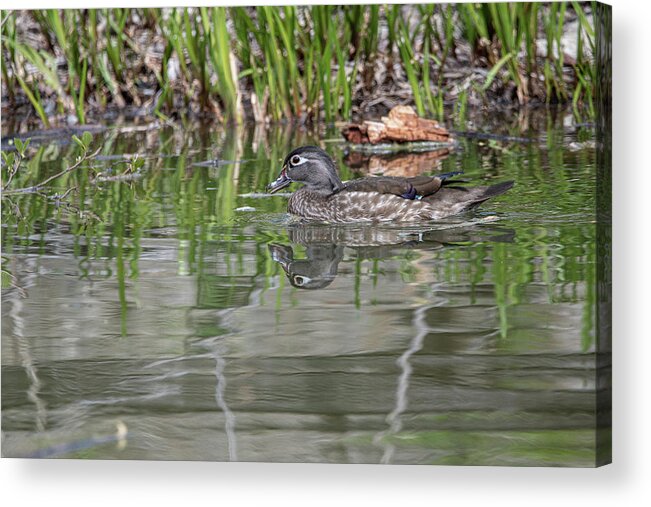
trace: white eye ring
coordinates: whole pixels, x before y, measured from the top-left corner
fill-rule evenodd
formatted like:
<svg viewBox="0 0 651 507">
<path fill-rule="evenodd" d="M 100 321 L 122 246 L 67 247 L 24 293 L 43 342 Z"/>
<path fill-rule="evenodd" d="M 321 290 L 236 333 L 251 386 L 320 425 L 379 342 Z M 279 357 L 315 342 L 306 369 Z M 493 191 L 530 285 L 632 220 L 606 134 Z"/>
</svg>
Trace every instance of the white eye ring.
<svg viewBox="0 0 651 507">
<path fill-rule="evenodd" d="M 302 275 L 294 275 L 293 280 L 296 286 L 298 287 L 302 287 L 312 281 L 312 278 Z"/>
<path fill-rule="evenodd" d="M 294 167 L 301 165 L 308 161 L 308 160 L 298 155 L 297 155 L 292 156 L 290 160 L 290 164 L 293 168 Z"/>
</svg>

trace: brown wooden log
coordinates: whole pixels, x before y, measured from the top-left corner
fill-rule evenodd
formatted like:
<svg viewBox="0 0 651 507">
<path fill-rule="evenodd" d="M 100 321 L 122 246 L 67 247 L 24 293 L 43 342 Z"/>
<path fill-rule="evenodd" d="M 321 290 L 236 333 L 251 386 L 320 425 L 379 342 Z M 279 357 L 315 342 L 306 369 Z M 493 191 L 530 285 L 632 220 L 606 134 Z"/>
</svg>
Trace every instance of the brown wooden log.
<svg viewBox="0 0 651 507">
<path fill-rule="evenodd" d="M 395 106 L 386 117 L 382 117 L 380 122 L 367 120 L 359 124 L 349 124 L 342 129 L 342 133 L 348 142 L 355 144 L 368 143 L 372 144 L 396 142 L 410 142 L 421 141 L 448 142 L 452 140 L 448 131 L 435 120 L 420 118 L 410 106 Z"/>
</svg>

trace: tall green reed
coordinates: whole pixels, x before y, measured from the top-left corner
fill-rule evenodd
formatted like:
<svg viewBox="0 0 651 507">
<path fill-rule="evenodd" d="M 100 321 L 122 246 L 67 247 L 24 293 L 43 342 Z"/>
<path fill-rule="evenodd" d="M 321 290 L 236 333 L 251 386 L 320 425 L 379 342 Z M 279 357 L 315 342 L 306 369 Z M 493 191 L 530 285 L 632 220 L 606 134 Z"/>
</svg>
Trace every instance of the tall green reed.
<svg viewBox="0 0 651 507">
<path fill-rule="evenodd" d="M 55 114 L 73 114 L 84 124 L 90 106 L 100 110 L 109 106 L 143 108 L 163 117 L 190 109 L 197 113 L 214 114 L 219 120 L 242 122 L 247 109 L 257 121 L 298 119 L 350 120 L 356 105 L 407 84 L 418 113 L 442 117 L 452 87 L 445 76 L 449 68 L 467 68 L 457 54 L 465 41 L 472 49 L 471 67 L 486 68 L 484 82 L 475 83 L 470 91 L 488 98 L 513 90 L 513 95 L 521 104 L 532 100 L 572 102 L 576 112 L 587 106 L 588 115 L 595 115 L 592 103 L 596 70 L 592 59 L 585 56 L 585 49 L 594 50 L 594 30 L 588 14 L 595 5 L 577 2 L 488 4 L 372 5 L 146 9 L 49 10 L 2 14 L 2 86 L 9 101 L 16 104 L 18 95 L 24 95 L 46 127 Z M 579 22 L 576 62 L 566 59 L 563 52 L 565 21 L 575 14 Z M 540 56 L 540 40 L 545 42 L 547 55 Z M 567 80 L 568 66 L 573 70 L 574 81 Z"/>
</svg>

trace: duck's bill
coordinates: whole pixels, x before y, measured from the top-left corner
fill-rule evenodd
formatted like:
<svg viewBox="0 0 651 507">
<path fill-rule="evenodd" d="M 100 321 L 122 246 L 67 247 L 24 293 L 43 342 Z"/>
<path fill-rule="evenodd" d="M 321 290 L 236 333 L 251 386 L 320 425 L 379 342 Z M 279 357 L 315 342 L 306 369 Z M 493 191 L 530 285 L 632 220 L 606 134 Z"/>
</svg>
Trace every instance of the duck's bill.
<svg viewBox="0 0 651 507">
<path fill-rule="evenodd" d="M 267 186 L 266 189 L 269 193 L 274 193 L 286 187 L 291 184 L 292 180 L 287 177 L 285 168 L 283 168 L 278 178 Z"/>
</svg>

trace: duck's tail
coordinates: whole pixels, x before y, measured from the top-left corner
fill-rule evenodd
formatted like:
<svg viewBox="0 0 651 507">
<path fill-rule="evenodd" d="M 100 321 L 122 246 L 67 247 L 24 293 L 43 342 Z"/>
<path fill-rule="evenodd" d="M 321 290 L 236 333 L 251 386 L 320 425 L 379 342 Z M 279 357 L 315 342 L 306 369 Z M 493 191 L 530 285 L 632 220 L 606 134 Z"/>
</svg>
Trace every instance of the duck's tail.
<svg viewBox="0 0 651 507">
<path fill-rule="evenodd" d="M 440 218 L 459 213 L 474 208 L 489 199 L 504 193 L 514 186 L 514 181 L 508 181 L 489 186 L 467 187 L 446 185 L 441 187 L 439 191 L 432 195 L 421 199 L 435 209 L 435 216 L 432 218 Z"/>
</svg>

